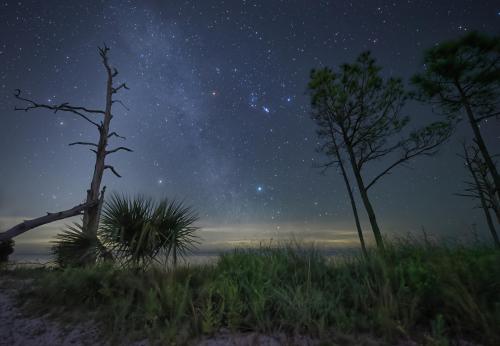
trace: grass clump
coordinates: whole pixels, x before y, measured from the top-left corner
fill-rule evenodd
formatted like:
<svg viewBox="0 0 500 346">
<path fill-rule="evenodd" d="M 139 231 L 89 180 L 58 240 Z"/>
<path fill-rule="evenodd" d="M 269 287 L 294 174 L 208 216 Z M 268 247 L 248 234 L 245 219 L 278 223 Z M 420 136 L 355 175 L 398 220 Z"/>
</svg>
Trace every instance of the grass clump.
<svg viewBox="0 0 500 346">
<path fill-rule="evenodd" d="M 151 268 L 147 271 L 130 268 L 119 268 L 110 264 L 84 268 L 69 268 L 47 272 L 39 278 L 30 293 L 34 303 L 49 307 L 60 306 L 85 309 L 95 311 L 100 324 L 112 335 L 127 335 L 132 338 L 148 336 L 157 341 L 182 343 L 195 336 L 215 333 L 222 328 L 238 331 L 281 332 L 292 334 L 306 334 L 319 339 L 330 340 L 339 333 L 352 335 L 367 334 L 390 341 L 406 338 L 429 344 L 443 344 L 460 339 L 471 340 L 491 345 L 499 343 L 500 307 L 500 252 L 490 248 L 443 247 L 401 243 L 388 246 L 385 255 L 373 252 L 366 258 L 355 256 L 329 260 L 316 251 L 290 247 L 267 247 L 251 250 L 238 250 L 221 256 L 214 265 L 183 267 L 168 271 Z"/>
</svg>

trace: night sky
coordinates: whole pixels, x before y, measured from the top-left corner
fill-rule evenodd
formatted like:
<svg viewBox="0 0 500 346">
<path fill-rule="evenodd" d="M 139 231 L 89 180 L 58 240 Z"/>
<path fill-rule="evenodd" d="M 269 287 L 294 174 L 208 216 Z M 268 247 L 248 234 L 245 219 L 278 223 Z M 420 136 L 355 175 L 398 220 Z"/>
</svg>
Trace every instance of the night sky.
<svg viewBox="0 0 500 346">
<path fill-rule="evenodd" d="M 130 90 L 119 94 L 129 111 L 115 104 L 112 129 L 127 137 L 125 143 L 134 153 L 119 152 L 110 160 L 123 177 L 119 179 L 107 172 L 104 182 L 110 191 L 181 199 L 198 210 L 205 233 L 216 232 L 219 240 L 232 244 L 294 232 L 298 237 L 325 242 L 349 238 L 354 228 L 349 202 L 341 176 L 333 169 L 322 176 L 314 165 L 324 158 L 315 152 L 316 141 L 306 88 L 311 68 L 326 66 L 334 67 L 353 60 L 363 50 L 371 50 L 387 76 L 400 76 L 407 79 L 422 68 L 422 51 L 443 40 L 457 37 L 472 29 L 494 34 L 500 33 L 500 2 L 494 1 L 91 1 L 5 1 L 0 4 L 0 229 L 22 218 L 41 216 L 46 212 L 70 208 L 83 200 L 91 178 L 94 155 L 83 147 L 68 147 L 68 143 L 80 140 L 97 140 L 95 128 L 68 113 L 53 114 L 49 111 L 14 112 L 14 89 L 19 88 L 29 97 L 50 104 L 65 102 L 97 108 L 104 107 L 105 74 L 96 48 L 104 42 L 111 48 L 110 61 L 119 71 L 118 82 L 126 82 Z M 399 168 L 370 191 L 380 224 L 386 233 L 403 234 L 425 228 L 430 234 L 465 234 L 473 228 L 486 232 L 480 210 L 473 210 L 474 202 L 452 195 L 461 189 L 467 173 L 457 155 L 459 139 L 470 138 L 470 130 L 463 122 L 454 136 L 435 157 L 416 159 L 409 168 Z M 410 103 L 404 110 L 419 124 L 438 119 L 429 106 Z M 498 153 L 500 126 L 492 122 L 481 127 L 491 150 Z M 37 238 L 37 230 L 32 230 L 25 238 Z M 372 233 L 365 221 L 365 234 Z"/>
</svg>

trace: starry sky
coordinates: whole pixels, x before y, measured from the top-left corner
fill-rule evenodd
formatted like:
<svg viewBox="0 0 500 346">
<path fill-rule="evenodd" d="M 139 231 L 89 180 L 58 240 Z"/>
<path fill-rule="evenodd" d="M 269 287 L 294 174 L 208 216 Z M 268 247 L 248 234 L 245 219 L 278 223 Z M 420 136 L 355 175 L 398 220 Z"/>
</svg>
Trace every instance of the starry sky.
<svg viewBox="0 0 500 346">
<path fill-rule="evenodd" d="M 281 232 L 292 232 L 300 237 L 325 242 L 351 238 L 354 227 L 349 204 L 341 176 L 333 170 L 323 175 L 313 166 L 323 158 L 315 152 L 316 141 L 306 88 L 311 68 L 334 66 L 353 60 L 361 51 L 371 50 L 387 76 L 400 76 L 406 80 L 422 68 L 422 51 L 438 42 L 475 30 L 496 34 L 500 33 L 500 2 L 487 0 L 437 1 L 365 1 L 91 1 L 55 0 L 51 1 L 4 1 L 0 3 L 0 228 L 4 228 L 21 219 L 71 207 L 84 199 L 93 168 L 93 154 L 83 147 L 67 147 L 69 142 L 97 139 L 95 128 L 69 114 L 54 114 L 48 111 L 14 112 L 13 89 L 20 88 L 28 96 L 49 104 L 65 102 L 99 108 L 104 106 L 105 75 L 96 48 L 104 42 L 111 48 L 110 61 L 119 71 L 118 81 L 127 83 L 131 90 L 119 94 L 128 109 L 115 105 L 112 129 L 127 137 L 126 144 L 134 153 L 119 152 L 110 161 L 123 176 L 121 180 L 108 173 L 103 181 L 110 191 L 181 199 L 198 210 L 203 231 L 228 244 L 275 236 Z M 452 194 L 460 191 L 466 172 L 457 155 L 459 139 L 470 138 L 470 130 L 463 123 L 453 138 L 436 157 L 418 159 L 408 168 L 400 168 L 374 188 L 371 195 L 383 231 L 397 234 L 418 231 L 423 227 L 430 233 L 453 234 L 472 230 L 485 231 L 480 211 L 471 209 L 475 204 Z M 431 107 L 411 102 L 404 110 L 418 125 L 437 119 Z M 499 148 L 499 124 L 491 123 L 481 128 L 491 149 Z M 25 239 L 40 237 L 36 231 L 31 231 Z M 371 232 L 363 215 L 366 234 Z"/>
</svg>

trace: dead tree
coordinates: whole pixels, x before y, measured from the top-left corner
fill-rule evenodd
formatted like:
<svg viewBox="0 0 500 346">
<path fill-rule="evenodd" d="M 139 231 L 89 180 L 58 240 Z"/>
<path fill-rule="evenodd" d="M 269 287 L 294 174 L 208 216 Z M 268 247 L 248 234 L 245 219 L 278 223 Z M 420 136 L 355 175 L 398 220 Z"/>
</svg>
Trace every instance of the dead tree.
<svg viewBox="0 0 500 346">
<path fill-rule="evenodd" d="M 108 150 L 108 143 L 111 137 L 122 139 L 126 138 L 114 132 L 110 132 L 110 124 L 113 117 L 112 109 L 114 104 L 118 103 L 124 107 L 122 101 L 113 97 L 121 90 L 129 87 L 124 83 L 115 85 L 114 80 L 118 74 L 118 70 L 110 65 L 108 58 L 109 48 L 105 45 L 98 49 L 106 74 L 106 93 L 104 109 L 95 109 L 72 105 L 66 102 L 56 105 L 40 103 L 23 96 L 21 90 L 17 89 L 14 94 L 15 98 L 26 103 L 26 107 L 16 107 L 15 111 L 30 111 L 34 109 L 47 109 L 57 113 L 70 113 L 77 116 L 89 123 L 97 129 L 99 136 L 97 143 L 91 142 L 75 142 L 68 144 L 72 146 L 77 145 L 88 146 L 96 157 L 93 175 L 90 187 L 87 191 L 86 202 L 80 205 L 65 211 L 54 213 L 32 220 L 26 221 L 0 234 L 0 240 L 11 238 L 41 225 L 83 213 L 83 231 L 91 238 L 96 237 L 103 195 L 99 196 L 104 171 L 108 169 L 118 177 L 122 177 L 113 166 L 106 164 L 106 156 L 121 151 L 133 151 L 127 147 L 121 146 Z"/>
<path fill-rule="evenodd" d="M 480 155 L 480 149 L 476 146 L 471 146 L 467 147 L 464 142 L 463 147 L 464 154 L 461 156 L 464 160 L 472 181 L 465 181 L 466 187 L 464 193 L 457 193 L 458 196 L 467 197 L 479 200 L 481 209 L 483 210 L 490 232 L 497 247 L 500 247 L 500 241 L 493 222 L 490 212 L 492 209 L 497 218 L 499 225 L 500 223 L 500 217 L 499 202 L 497 198 L 496 189 L 495 185 L 488 173 L 489 173 L 489 168 Z"/>
</svg>

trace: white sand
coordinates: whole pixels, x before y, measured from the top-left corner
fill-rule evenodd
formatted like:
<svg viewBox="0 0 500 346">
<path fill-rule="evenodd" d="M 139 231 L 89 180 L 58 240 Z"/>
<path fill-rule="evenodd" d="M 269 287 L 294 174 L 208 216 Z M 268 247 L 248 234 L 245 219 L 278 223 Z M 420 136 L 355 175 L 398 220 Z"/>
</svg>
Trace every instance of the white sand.
<svg viewBox="0 0 500 346">
<path fill-rule="evenodd" d="M 25 316 L 17 306 L 13 296 L 14 292 L 10 289 L 3 287 L 0 290 L 0 346 L 24 346 L 65 345 L 79 346 L 88 345 L 102 345 L 99 341 L 97 330 L 91 323 L 74 326 L 62 325 L 43 316 L 32 318 Z"/>
</svg>

